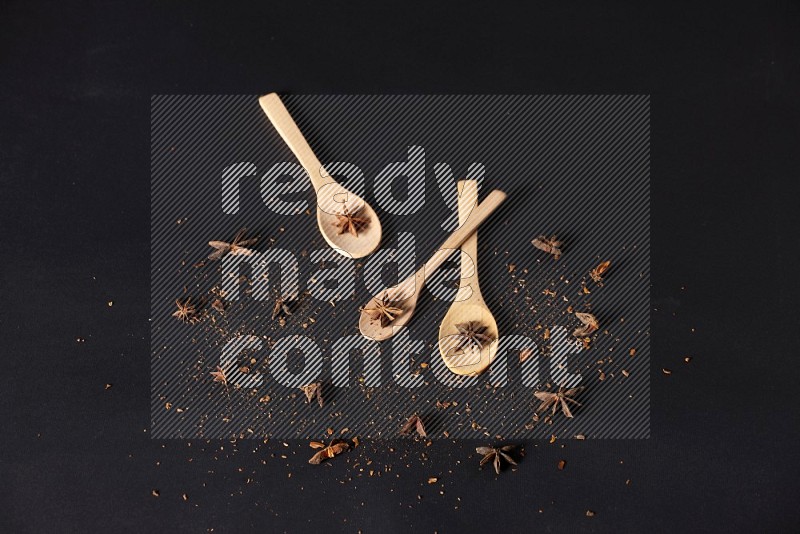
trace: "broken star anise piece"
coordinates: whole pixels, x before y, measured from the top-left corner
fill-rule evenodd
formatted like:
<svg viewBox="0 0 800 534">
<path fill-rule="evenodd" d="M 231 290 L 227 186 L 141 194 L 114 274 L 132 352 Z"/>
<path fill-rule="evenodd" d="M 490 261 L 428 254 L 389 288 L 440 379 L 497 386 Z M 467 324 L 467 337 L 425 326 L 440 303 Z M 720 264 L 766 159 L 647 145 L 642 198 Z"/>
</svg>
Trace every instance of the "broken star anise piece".
<svg viewBox="0 0 800 534">
<path fill-rule="evenodd" d="M 372 301 L 375 307 L 369 307 L 362 309 L 374 320 L 379 319 L 382 327 L 386 327 L 399 316 L 403 313 L 403 309 L 395 305 L 394 301 L 389 301 L 388 292 L 384 292 L 384 296 L 380 299 L 376 298 Z"/>
<path fill-rule="evenodd" d="M 285 299 L 281 298 L 276 298 L 272 313 L 272 321 L 277 317 L 282 314 L 287 315 L 293 315 L 287 304 Z"/>
<path fill-rule="evenodd" d="M 235 236 L 231 243 L 220 241 L 209 241 L 209 245 L 215 249 L 207 258 L 211 260 L 219 260 L 227 254 L 234 256 L 241 255 L 247 256 L 252 255 L 253 251 L 247 247 L 256 243 L 259 238 L 243 239 L 246 229 L 241 229 Z"/>
<path fill-rule="evenodd" d="M 552 415 L 555 415 L 559 407 L 567 418 L 572 418 L 573 416 L 567 403 L 572 403 L 579 407 L 581 404 L 571 398 L 583 389 L 583 387 L 569 388 L 560 387 L 556 392 L 534 392 L 535 397 L 542 401 L 536 413 L 541 414 L 547 411 L 552 405 Z"/>
<path fill-rule="evenodd" d="M 612 262 L 608 261 L 605 261 L 593 269 L 589 274 L 593 281 L 601 285 L 602 285 L 603 276 L 609 268 Z"/>
<path fill-rule="evenodd" d="M 192 324 L 200 320 L 198 306 L 191 302 L 192 298 L 188 296 L 185 300 L 177 299 L 174 301 L 178 309 L 171 315 L 183 323 Z"/>
<path fill-rule="evenodd" d="M 345 205 L 342 214 L 336 214 L 337 220 L 334 224 L 339 230 L 340 235 L 348 232 L 355 237 L 358 237 L 358 230 L 369 224 L 369 219 L 358 216 L 362 210 L 363 206 L 358 207 L 354 212 L 350 213 Z"/>
<path fill-rule="evenodd" d="M 540 236 L 532 240 L 532 245 L 538 249 L 552 255 L 556 261 L 559 259 L 562 253 L 560 249 L 562 242 L 557 240 L 556 236 L 547 237 L 541 234 Z"/>
<path fill-rule="evenodd" d="M 309 403 L 315 398 L 315 396 L 319 406 L 322 407 L 324 403 L 322 393 L 322 382 L 315 382 L 304 386 L 300 388 L 304 393 L 306 397 L 306 403 Z"/>
<path fill-rule="evenodd" d="M 329 459 L 350 449 L 350 445 L 347 440 L 339 439 L 335 439 L 327 446 L 321 442 L 312 441 L 310 445 L 313 449 L 321 449 L 309 459 L 308 464 L 317 465 L 321 463 L 325 460 Z"/>
<path fill-rule="evenodd" d="M 460 323 L 455 325 L 458 331 L 458 341 L 454 350 L 465 349 L 476 347 L 481 351 L 485 343 L 489 343 L 493 341 L 492 337 L 485 333 L 488 327 L 472 320 L 465 323 Z"/>
<path fill-rule="evenodd" d="M 580 338 L 587 336 L 599 329 L 599 323 L 593 314 L 587 313 L 576 312 L 575 315 L 581 322 L 582 326 L 577 328 L 573 333 L 574 336 Z"/>
<path fill-rule="evenodd" d="M 213 382 L 219 382 L 223 384 L 223 385 L 227 387 L 228 381 L 226 373 L 222 367 L 217 366 L 215 371 L 210 372 L 210 374 L 213 378 Z"/>
<path fill-rule="evenodd" d="M 504 445 L 506 446 L 494 447 L 477 447 L 475 452 L 484 455 L 479 464 L 482 468 L 486 464 L 491 461 L 493 465 L 495 472 L 499 475 L 501 471 L 501 458 L 511 465 L 518 465 L 510 453 L 516 448 L 512 445 Z"/>
<path fill-rule="evenodd" d="M 413 414 L 407 421 L 401 429 L 400 432 L 401 435 L 407 435 L 415 430 L 418 435 L 423 438 L 427 437 L 427 436 L 422 419 L 416 414 Z"/>
</svg>

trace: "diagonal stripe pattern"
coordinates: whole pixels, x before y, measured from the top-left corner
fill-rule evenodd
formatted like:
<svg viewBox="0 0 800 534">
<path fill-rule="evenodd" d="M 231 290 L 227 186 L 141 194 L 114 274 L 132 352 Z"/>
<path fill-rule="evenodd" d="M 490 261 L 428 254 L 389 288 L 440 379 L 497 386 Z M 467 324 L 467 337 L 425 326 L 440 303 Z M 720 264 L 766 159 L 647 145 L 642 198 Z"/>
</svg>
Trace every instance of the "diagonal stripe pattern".
<svg viewBox="0 0 800 534">
<path fill-rule="evenodd" d="M 649 277 L 650 131 L 648 95 L 433 95 L 429 96 L 285 95 L 283 101 L 326 169 L 371 204 L 381 218 L 384 236 L 380 250 L 359 261 L 332 253 L 318 232 L 314 194 L 303 170 L 259 108 L 256 96 L 164 95 L 151 98 L 151 435 L 156 438 L 322 438 L 329 434 L 394 439 L 408 415 L 420 413 L 431 437 L 512 439 L 585 436 L 589 438 L 644 438 L 649 436 L 650 284 Z M 438 326 L 457 290 L 459 253 L 429 279 L 411 324 L 391 340 L 379 343 L 361 337 L 357 329 L 358 308 L 374 293 L 401 280 L 427 259 L 455 226 L 456 179 L 479 179 L 482 199 L 491 188 L 507 191 L 509 200 L 479 229 L 477 263 L 483 295 L 500 328 L 499 351 L 489 373 L 476 377 L 459 377 L 446 370 L 437 344 Z M 584 386 L 572 417 L 533 418 L 539 404 L 532 392 L 560 385 Z M 207 260 L 209 240 L 230 241 L 240 228 L 259 238 L 254 255 Z M 206 299 L 198 324 L 182 324 L 171 317 L 176 298 Z M 575 311 L 592 312 L 602 325 L 587 346 L 574 339 Z M 530 245 L 538 234 L 555 235 L 563 242 L 563 256 L 557 261 Z M 324 406 L 307 402 L 299 386 L 318 380 L 323 383 Z M 589 279 L 589 271 L 605 259 L 613 262 L 601 285 Z M 273 315 L 277 298 L 284 298 L 290 314 Z M 227 385 L 208 375 L 219 365 L 226 371 Z M 224 313 L 209 306 L 217 298 L 225 304 Z"/>
</svg>

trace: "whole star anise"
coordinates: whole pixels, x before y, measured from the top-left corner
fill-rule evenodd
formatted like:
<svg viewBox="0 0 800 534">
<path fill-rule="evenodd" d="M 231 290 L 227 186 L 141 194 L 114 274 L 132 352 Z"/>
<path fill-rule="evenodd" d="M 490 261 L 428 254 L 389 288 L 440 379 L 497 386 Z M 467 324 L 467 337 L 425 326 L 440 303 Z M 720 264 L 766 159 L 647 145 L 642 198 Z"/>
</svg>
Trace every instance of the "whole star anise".
<svg viewBox="0 0 800 534">
<path fill-rule="evenodd" d="M 216 250 L 209 255 L 207 259 L 214 260 L 218 260 L 227 254 L 234 255 L 243 255 L 247 256 L 252 255 L 253 251 L 246 247 L 255 244 L 259 238 L 243 239 L 246 229 L 241 229 L 235 236 L 231 243 L 220 241 L 209 241 L 209 245 Z"/>
<path fill-rule="evenodd" d="M 494 340 L 485 333 L 488 327 L 475 321 L 468 321 L 470 322 L 456 324 L 458 340 L 454 350 L 465 349 L 472 347 L 476 347 L 481 351 L 485 343 L 489 343 Z"/>
<path fill-rule="evenodd" d="M 515 448 L 513 445 L 504 445 L 506 446 L 494 447 L 477 447 L 475 452 L 484 455 L 479 464 L 482 468 L 486 464 L 491 461 L 495 471 L 499 476 L 501 469 L 501 458 L 508 463 L 517 466 L 517 463 L 510 454 Z"/>
<path fill-rule="evenodd" d="M 345 205 L 342 214 L 336 214 L 337 220 L 334 224 L 339 230 L 340 235 L 348 232 L 355 237 L 358 237 L 358 230 L 369 224 L 369 219 L 357 215 L 362 211 L 363 206 L 359 206 L 354 212 L 350 213 Z"/>
<path fill-rule="evenodd" d="M 377 298 L 373 299 L 374 307 L 367 307 L 362 310 L 373 319 L 379 319 L 382 327 L 387 326 L 399 316 L 403 313 L 403 309 L 395 305 L 395 303 L 389 299 L 387 291 L 380 300 Z"/>
<path fill-rule="evenodd" d="M 560 387 L 556 392 L 534 392 L 535 397 L 542 401 L 536 413 L 542 413 L 548 410 L 552 405 L 552 413 L 554 416 L 560 406 L 566 418 L 572 418 L 573 416 L 567 403 L 572 403 L 579 407 L 581 404 L 571 398 L 583 389 L 583 387 L 569 388 Z"/>
</svg>

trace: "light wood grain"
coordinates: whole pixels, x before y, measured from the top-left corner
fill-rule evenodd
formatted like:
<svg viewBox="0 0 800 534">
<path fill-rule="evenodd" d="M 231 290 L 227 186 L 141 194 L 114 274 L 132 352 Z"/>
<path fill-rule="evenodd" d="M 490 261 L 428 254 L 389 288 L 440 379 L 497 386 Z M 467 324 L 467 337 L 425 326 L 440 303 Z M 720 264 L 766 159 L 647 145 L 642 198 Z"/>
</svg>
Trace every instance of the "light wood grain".
<svg viewBox="0 0 800 534">
<path fill-rule="evenodd" d="M 478 272 L 478 235 L 477 230 L 461 244 L 461 278 L 457 295 L 442 322 L 439 331 L 439 348 L 445 365 L 455 374 L 472 376 L 485 372 L 497 354 L 499 334 L 496 321 L 484 300 L 480 290 Z M 483 349 L 465 350 L 454 350 L 458 340 L 458 325 L 470 322 L 486 327 L 485 334 L 491 337 L 493 341 L 484 345 Z M 459 212 L 459 223 L 465 224 L 475 204 L 478 190 L 476 180 L 458 182 L 459 194 L 458 208 Z"/>
<path fill-rule="evenodd" d="M 457 248 L 475 232 L 481 223 L 487 219 L 500 205 L 506 199 L 506 194 L 498 190 L 494 190 L 479 205 L 472 209 L 467 218 L 444 242 L 428 261 L 412 275 L 397 285 L 380 292 L 371 299 L 363 308 L 373 308 L 377 299 L 382 299 L 384 295 L 402 309 L 403 313 L 387 326 L 382 326 L 379 320 L 371 318 L 365 311 L 360 314 L 359 327 L 362 334 L 366 337 L 379 341 L 387 339 L 393 336 L 399 328 L 405 326 L 410 320 L 413 315 L 421 291 L 424 286 L 427 277 L 431 276 L 449 256 L 453 249 Z"/>
<path fill-rule="evenodd" d="M 321 232 L 327 243 L 342 255 L 353 258 L 361 258 L 373 252 L 379 246 L 382 236 L 382 227 L 377 215 L 368 203 L 358 196 L 345 188 L 329 175 L 312 150 L 278 95 L 273 92 L 261 97 L 258 102 L 272 124 L 308 174 L 317 196 L 317 221 Z M 340 233 L 336 225 L 338 220 L 337 215 L 344 213 L 345 208 L 350 213 L 359 212 L 359 216 L 369 219 L 369 223 L 354 236 L 349 233 Z"/>
</svg>

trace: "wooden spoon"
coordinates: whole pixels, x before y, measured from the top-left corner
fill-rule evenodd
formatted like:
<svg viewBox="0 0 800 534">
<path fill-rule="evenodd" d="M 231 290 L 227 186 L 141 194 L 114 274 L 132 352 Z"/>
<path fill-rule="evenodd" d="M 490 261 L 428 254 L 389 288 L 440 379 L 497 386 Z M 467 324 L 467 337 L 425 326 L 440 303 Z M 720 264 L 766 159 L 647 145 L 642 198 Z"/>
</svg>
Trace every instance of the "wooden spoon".
<svg viewBox="0 0 800 534">
<path fill-rule="evenodd" d="M 317 196 L 317 220 L 320 231 L 329 245 L 343 255 L 354 258 L 364 257 L 376 250 L 380 243 L 382 235 L 382 227 L 377 215 L 367 202 L 338 183 L 327 173 L 315 155 L 277 94 L 271 93 L 260 97 L 259 103 L 273 125 L 309 175 Z M 355 217 L 354 228 L 347 224 L 347 214 Z"/>
<path fill-rule="evenodd" d="M 359 324 L 360 331 L 365 337 L 379 341 L 392 337 L 398 329 L 408 323 L 414 313 L 419 295 L 425 283 L 426 278 L 442 265 L 452 251 L 461 245 L 478 227 L 506 198 L 506 193 L 494 189 L 484 201 L 473 209 L 464 223 L 447 238 L 441 246 L 423 266 L 407 279 L 392 288 L 388 288 L 372 298 L 362 309 Z M 381 320 L 374 311 L 388 304 L 393 320 L 387 323 Z"/>
<path fill-rule="evenodd" d="M 461 278 L 459 290 L 454 301 L 442 321 L 439 332 L 439 348 L 445 364 L 455 374 L 472 376 L 480 374 L 489 366 L 496 356 L 499 337 L 497 324 L 491 312 L 485 303 L 480 292 L 477 268 L 477 230 L 461 246 Z M 464 224 L 477 201 L 478 193 L 477 182 L 474 180 L 458 181 L 459 195 L 458 199 L 459 223 Z M 459 342 L 464 339 L 459 334 L 459 328 L 471 328 L 487 338 L 479 337 L 480 347 L 476 344 L 458 348 Z"/>
</svg>

